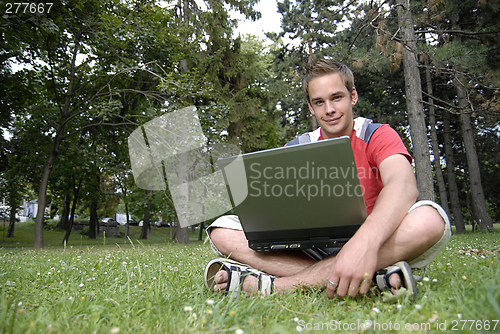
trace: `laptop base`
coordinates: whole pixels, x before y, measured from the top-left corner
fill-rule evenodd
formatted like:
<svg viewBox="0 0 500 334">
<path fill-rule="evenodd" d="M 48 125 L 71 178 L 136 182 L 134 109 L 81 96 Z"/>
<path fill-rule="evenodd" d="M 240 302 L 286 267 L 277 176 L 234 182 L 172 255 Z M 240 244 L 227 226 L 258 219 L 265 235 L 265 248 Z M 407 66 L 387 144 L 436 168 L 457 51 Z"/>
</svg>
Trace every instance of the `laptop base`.
<svg viewBox="0 0 500 334">
<path fill-rule="evenodd" d="M 279 230 L 260 232 L 245 232 L 248 242 L 250 248 L 258 252 L 265 252 L 281 250 L 296 250 L 326 248 L 341 248 L 351 237 L 361 225 L 344 225 L 340 226 L 317 228 L 311 228 L 292 230 Z M 316 236 L 321 234 L 321 238 Z M 335 235 L 335 237 L 330 236 Z"/>
<path fill-rule="evenodd" d="M 329 248 L 340 248 L 344 246 L 346 242 L 351 239 L 347 238 L 345 239 L 328 239 L 323 241 L 321 240 L 313 240 L 287 243 L 271 242 L 267 243 L 263 242 L 249 241 L 249 247 L 257 252 L 266 252 L 284 250 L 301 250 L 306 249 Z"/>
</svg>

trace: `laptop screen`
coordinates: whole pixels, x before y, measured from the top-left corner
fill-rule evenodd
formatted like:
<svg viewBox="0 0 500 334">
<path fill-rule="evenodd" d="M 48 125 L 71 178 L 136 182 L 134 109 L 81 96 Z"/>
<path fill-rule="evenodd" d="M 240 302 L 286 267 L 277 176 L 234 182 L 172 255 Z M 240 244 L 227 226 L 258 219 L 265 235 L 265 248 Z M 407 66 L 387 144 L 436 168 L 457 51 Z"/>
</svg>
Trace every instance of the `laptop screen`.
<svg viewBox="0 0 500 334">
<path fill-rule="evenodd" d="M 223 172 L 238 215 L 248 240 L 262 239 L 268 242 L 273 239 L 322 238 L 349 238 L 363 222 L 366 217 L 366 208 L 349 137 L 341 137 L 316 142 L 255 152 L 236 157 L 220 159 L 218 163 Z M 354 230 L 346 226 L 354 226 Z"/>
</svg>

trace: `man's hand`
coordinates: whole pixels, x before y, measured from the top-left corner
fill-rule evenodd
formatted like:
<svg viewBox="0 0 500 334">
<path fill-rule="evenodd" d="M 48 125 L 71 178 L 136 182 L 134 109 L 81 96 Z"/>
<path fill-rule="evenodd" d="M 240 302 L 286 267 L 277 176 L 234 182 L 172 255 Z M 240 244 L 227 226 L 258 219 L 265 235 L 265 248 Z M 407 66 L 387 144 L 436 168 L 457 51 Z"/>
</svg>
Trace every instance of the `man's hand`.
<svg viewBox="0 0 500 334">
<path fill-rule="evenodd" d="M 371 245 L 370 241 L 359 238 L 353 237 L 341 250 L 337 255 L 328 278 L 329 281 L 337 284 L 334 286 L 327 282 L 327 294 L 328 298 L 333 298 L 336 292 L 337 296 L 342 297 L 347 295 L 354 297 L 357 293 L 364 294 L 368 292 L 372 278 L 375 272 L 378 258 L 378 248 Z"/>
<path fill-rule="evenodd" d="M 389 253 L 384 255 L 389 258 L 378 259 L 379 253 L 381 247 L 394 233 L 400 225 L 408 210 L 415 201 L 418 195 L 414 173 L 406 157 L 399 154 L 384 158 L 379 167 L 380 175 L 384 186 L 379 195 L 371 213 L 356 233 L 346 244 L 337 255 L 333 264 L 328 280 L 334 285 L 327 283 L 327 296 L 332 299 L 335 293 L 342 298 L 347 295 L 354 296 L 358 293 L 365 294 L 368 290 L 378 262 L 392 264 L 402 259 L 391 257 L 395 254 Z"/>
</svg>

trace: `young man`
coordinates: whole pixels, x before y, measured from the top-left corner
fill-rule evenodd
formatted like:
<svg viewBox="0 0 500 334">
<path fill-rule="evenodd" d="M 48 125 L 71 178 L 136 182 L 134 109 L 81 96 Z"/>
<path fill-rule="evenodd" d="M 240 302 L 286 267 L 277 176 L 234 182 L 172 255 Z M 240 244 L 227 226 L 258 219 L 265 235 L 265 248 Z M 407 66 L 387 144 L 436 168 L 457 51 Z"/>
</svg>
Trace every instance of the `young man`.
<svg viewBox="0 0 500 334">
<path fill-rule="evenodd" d="M 210 240 L 215 253 L 224 258 L 215 259 L 209 262 L 205 270 L 205 283 L 208 288 L 217 291 L 238 291 L 242 289 L 248 293 L 257 290 L 265 294 L 293 289 L 302 286 L 326 289 L 328 297 L 365 294 L 369 289 L 372 278 L 380 288 L 390 288 L 396 294 L 402 285 L 416 297 L 416 289 L 411 270 L 424 268 L 447 243 L 451 235 L 449 220 L 443 210 L 436 203 L 429 201 L 415 202 L 418 195 L 414 173 L 411 164 L 412 159 L 397 133 L 387 125 L 372 124 L 370 120 L 362 118 L 353 119 L 353 106 L 358 102 L 358 94 L 354 86 L 354 76 L 347 66 L 331 60 L 317 59 L 309 65 L 304 82 L 304 87 L 310 110 L 320 126 L 317 130 L 304 135 L 288 144 L 346 136 L 350 138 L 358 170 L 371 171 L 374 175 L 360 175 L 368 217 L 352 238 L 339 250 L 329 249 L 307 252 L 290 251 L 258 253 L 249 248 L 237 216 L 224 216 L 216 220 L 209 228 Z"/>
</svg>

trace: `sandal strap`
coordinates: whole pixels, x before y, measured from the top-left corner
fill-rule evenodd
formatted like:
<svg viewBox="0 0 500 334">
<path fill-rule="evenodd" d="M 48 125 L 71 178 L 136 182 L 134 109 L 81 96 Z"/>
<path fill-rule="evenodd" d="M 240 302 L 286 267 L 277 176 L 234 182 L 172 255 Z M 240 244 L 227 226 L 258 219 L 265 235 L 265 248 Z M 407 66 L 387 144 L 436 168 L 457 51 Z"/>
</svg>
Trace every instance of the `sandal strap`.
<svg viewBox="0 0 500 334">
<path fill-rule="evenodd" d="M 250 274 L 258 279 L 258 291 L 264 295 L 270 295 L 273 291 L 273 284 L 275 277 L 255 269 L 247 265 L 229 259 L 221 258 L 210 260 L 205 269 L 205 283 L 210 277 L 206 277 L 209 270 L 208 270 L 212 265 L 217 264 L 220 266 L 219 270 L 225 270 L 228 274 L 228 280 L 225 292 L 232 297 L 236 297 L 240 294 L 244 279 Z M 206 287 L 210 288 L 208 284 L 206 282 Z"/>
<path fill-rule="evenodd" d="M 273 284 L 275 277 L 263 273 L 259 275 L 258 282 L 258 288 L 259 292 L 266 296 L 272 294 L 274 285 Z"/>
<path fill-rule="evenodd" d="M 401 261 L 396 263 L 392 266 L 387 267 L 375 273 L 373 280 L 377 285 L 380 290 L 388 289 L 392 288 L 389 281 L 390 276 L 395 273 L 399 275 L 402 287 L 406 289 L 411 293 L 413 297 L 413 301 L 415 301 L 417 296 L 417 290 L 414 277 L 411 269 L 405 261 Z"/>
<path fill-rule="evenodd" d="M 225 290 L 227 294 L 228 293 L 231 292 L 230 296 L 232 297 L 236 297 L 239 293 L 241 291 L 242 281 L 245 277 L 241 275 L 241 271 L 239 267 L 235 266 L 228 266 L 224 264 L 221 265 L 228 274 L 228 279 L 227 286 Z"/>
<path fill-rule="evenodd" d="M 389 266 L 375 273 L 374 280 L 377 285 L 381 290 L 391 288 L 391 286 L 389 282 L 389 278 L 392 274 L 397 273 L 401 276 L 400 274 L 402 269 L 396 266 Z"/>
</svg>

